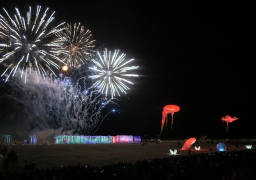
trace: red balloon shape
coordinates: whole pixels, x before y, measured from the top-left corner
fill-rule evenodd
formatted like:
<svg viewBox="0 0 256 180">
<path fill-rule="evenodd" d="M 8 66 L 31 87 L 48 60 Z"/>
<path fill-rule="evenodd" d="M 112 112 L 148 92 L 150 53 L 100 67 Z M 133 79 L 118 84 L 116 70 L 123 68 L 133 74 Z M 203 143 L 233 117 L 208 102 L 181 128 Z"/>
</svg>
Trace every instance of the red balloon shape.
<svg viewBox="0 0 256 180">
<path fill-rule="evenodd" d="M 187 150 L 191 148 L 192 144 L 194 144 L 196 142 L 196 138 L 190 138 L 187 140 L 186 141 L 181 149 L 182 150 Z"/>
<path fill-rule="evenodd" d="M 172 117 L 171 122 L 171 128 L 172 130 L 173 122 L 173 117 L 174 113 L 179 111 L 180 109 L 180 107 L 176 105 L 167 105 L 163 107 L 162 116 L 161 127 L 161 131 L 160 135 L 161 135 L 163 128 L 165 121 L 166 123 L 166 127 L 167 125 L 167 121 L 168 123 L 167 118 L 168 114 L 171 114 Z"/>
<path fill-rule="evenodd" d="M 227 125 L 226 131 L 227 133 L 229 128 L 228 124 L 233 122 L 234 121 L 239 119 L 236 117 L 232 117 L 228 115 L 226 115 L 226 116 L 221 118 L 222 121 L 226 121 Z"/>
</svg>

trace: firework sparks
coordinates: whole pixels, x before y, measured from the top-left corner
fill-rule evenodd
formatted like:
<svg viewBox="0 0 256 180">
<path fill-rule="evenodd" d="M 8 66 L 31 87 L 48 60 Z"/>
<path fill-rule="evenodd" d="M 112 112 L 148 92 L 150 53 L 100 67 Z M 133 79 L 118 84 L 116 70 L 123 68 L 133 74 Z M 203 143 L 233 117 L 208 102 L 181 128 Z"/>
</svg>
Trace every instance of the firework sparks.
<svg viewBox="0 0 256 180">
<path fill-rule="evenodd" d="M 87 61 L 91 59 L 93 52 L 92 48 L 93 49 L 94 45 L 92 44 L 96 41 L 90 39 L 92 39 L 92 35 L 90 30 L 86 30 L 84 27 L 79 24 L 81 23 L 75 24 L 77 23 L 73 24 L 75 25 L 69 24 L 64 25 L 66 26 L 64 30 L 57 33 L 56 34 L 57 38 L 54 41 L 55 49 L 58 54 L 68 65 L 73 66 L 77 66 L 77 65 L 86 63 Z"/>
<path fill-rule="evenodd" d="M 101 55 L 98 51 L 97 54 L 97 59 L 92 59 L 92 61 L 95 66 L 93 67 L 89 67 L 89 70 L 90 69 L 97 73 L 96 75 L 89 76 L 89 78 L 96 79 L 96 82 L 91 86 L 97 89 L 98 87 L 100 92 L 105 94 L 109 94 L 113 97 L 117 95 L 121 96 L 120 95 L 120 93 L 125 93 L 126 95 L 126 91 L 130 89 L 129 88 L 126 84 L 133 84 L 132 82 L 128 80 L 123 78 L 124 77 L 138 77 L 138 75 L 134 74 L 129 74 L 125 71 L 133 70 L 138 68 L 138 66 L 131 66 L 127 67 L 126 65 L 134 60 L 135 59 L 131 59 L 127 61 L 125 61 L 125 54 L 118 55 L 119 51 L 120 50 L 115 50 L 112 56 L 111 51 L 108 52 L 106 48 L 104 52 L 103 50 L 103 55 Z"/>
<path fill-rule="evenodd" d="M 112 105 L 117 104 L 113 101 L 116 99 L 107 98 L 96 90 L 86 89 L 86 77 L 82 77 L 73 83 L 72 79 L 68 77 L 63 77 L 61 74 L 61 79 L 57 79 L 53 80 L 48 77 L 45 80 L 38 76 L 38 80 L 33 79 L 24 84 L 19 77 L 16 76 L 11 80 L 4 84 L 4 88 L 8 88 L 8 93 L 3 96 L 0 96 L 0 100 L 5 102 L 12 101 L 12 107 L 23 106 L 22 112 L 25 112 L 24 116 L 29 115 L 24 123 L 27 124 L 26 126 L 37 128 L 45 128 L 62 129 L 63 132 L 68 132 L 91 135 L 95 133 L 101 125 L 103 120 L 111 113 L 106 113 L 107 107 L 112 104 Z M 33 71 L 27 76 L 35 76 L 35 72 Z"/>
<path fill-rule="evenodd" d="M 63 30 L 63 29 L 59 27 L 65 23 L 60 24 L 54 28 L 50 28 L 49 24 L 53 21 L 54 17 L 53 16 L 55 12 L 48 16 L 47 13 L 49 13 L 48 8 L 44 11 L 41 10 L 41 6 L 37 6 L 36 12 L 34 14 L 30 6 L 25 18 L 22 16 L 18 8 L 15 9 L 16 14 L 12 15 L 9 14 L 5 8 L 4 10 L 5 16 L 0 14 L 0 63 L 4 64 L 7 68 L 0 76 L 7 74 L 6 82 L 9 79 L 10 75 L 14 76 L 18 68 L 22 69 L 21 70 L 21 78 L 25 73 L 25 80 L 26 82 L 27 72 L 33 70 L 37 70 L 38 74 L 45 76 L 48 70 L 55 75 L 52 67 L 59 69 L 58 62 L 64 63 L 61 59 L 54 55 L 51 49 L 52 45 L 49 37 L 54 34 Z"/>
</svg>

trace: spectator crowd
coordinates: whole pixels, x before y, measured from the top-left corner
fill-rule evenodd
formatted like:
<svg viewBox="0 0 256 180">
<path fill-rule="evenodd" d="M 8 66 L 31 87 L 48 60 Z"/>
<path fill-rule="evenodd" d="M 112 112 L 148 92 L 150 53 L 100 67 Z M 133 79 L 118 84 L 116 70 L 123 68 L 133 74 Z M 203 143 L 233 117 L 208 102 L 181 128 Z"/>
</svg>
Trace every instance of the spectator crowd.
<svg viewBox="0 0 256 180">
<path fill-rule="evenodd" d="M 70 166 L 45 169 L 37 169 L 35 163 L 25 165 L 23 172 L 4 172 L 0 173 L 0 180 L 61 180 L 100 179 L 122 179 L 127 180 L 129 179 L 138 180 L 156 179 L 167 180 L 183 179 L 196 180 L 256 180 L 256 150 L 253 149 L 249 150 L 239 150 L 224 152 L 213 152 L 197 154 L 193 154 L 184 156 L 174 155 L 167 158 L 157 158 L 144 160 L 140 160 L 135 163 L 129 163 L 121 162 L 100 167 L 94 167 L 77 164 L 76 166 Z M 11 156 L 15 157 L 15 153 L 12 152 Z"/>
</svg>

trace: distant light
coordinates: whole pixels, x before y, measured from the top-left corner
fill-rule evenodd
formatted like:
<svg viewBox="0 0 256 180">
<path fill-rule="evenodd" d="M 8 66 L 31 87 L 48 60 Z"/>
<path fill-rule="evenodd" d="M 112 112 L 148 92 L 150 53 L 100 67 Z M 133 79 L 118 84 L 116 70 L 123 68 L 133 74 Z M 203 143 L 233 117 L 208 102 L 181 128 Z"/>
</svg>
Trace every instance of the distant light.
<svg viewBox="0 0 256 180">
<path fill-rule="evenodd" d="M 200 150 L 200 146 L 196 147 L 195 145 L 195 150 Z"/>
<path fill-rule="evenodd" d="M 62 70 L 65 71 L 69 70 L 68 69 L 68 66 L 64 65 L 63 67 L 62 65 Z"/>
<path fill-rule="evenodd" d="M 252 145 L 245 145 L 246 149 L 252 149 Z"/>
<path fill-rule="evenodd" d="M 113 109 L 112 112 L 115 112 L 115 109 Z"/>
<path fill-rule="evenodd" d="M 169 148 L 170 154 L 171 155 L 176 155 L 177 153 L 177 149 L 172 150 L 170 149 Z"/>
</svg>

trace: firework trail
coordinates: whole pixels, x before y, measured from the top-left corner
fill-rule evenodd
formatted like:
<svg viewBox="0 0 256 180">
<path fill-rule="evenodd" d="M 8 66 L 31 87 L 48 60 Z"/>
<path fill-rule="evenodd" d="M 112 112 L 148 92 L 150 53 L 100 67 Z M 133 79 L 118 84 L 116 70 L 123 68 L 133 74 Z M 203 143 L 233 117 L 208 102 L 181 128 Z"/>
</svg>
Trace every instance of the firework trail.
<svg viewBox="0 0 256 180">
<path fill-rule="evenodd" d="M 49 76 L 49 78 L 43 79 L 39 77 L 37 79 L 33 79 L 25 84 L 17 77 L 15 77 L 6 84 L 5 87 L 10 86 L 6 89 L 10 89 L 6 95 L 0 97 L 2 100 L 8 98 L 11 104 L 20 104 L 22 107 L 22 111 L 26 114 L 28 127 L 32 129 L 60 129 L 64 132 L 69 132 L 81 134 L 91 135 L 95 133 L 101 124 L 105 117 L 102 115 L 102 111 L 110 104 L 116 104 L 114 100 L 106 97 L 94 89 L 88 89 L 86 83 L 86 77 L 79 78 L 74 84 L 69 77 L 65 77 L 61 76 L 61 79 L 52 80 L 53 78 Z M 35 75 L 35 71 L 28 75 L 31 76 Z"/>
<path fill-rule="evenodd" d="M 65 25 L 65 29 L 56 33 L 55 32 L 56 38 L 53 43 L 55 47 L 55 51 L 59 57 L 65 61 L 69 66 L 76 66 L 80 64 L 84 64 L 88 61 L 90 60 L 93 55 L 94 40 L 90 40 L 92 39 L 92 35 L 90 30 L 86 30 L 84 27 L 79 24 L 81 23 L 75 23 L 73 26 L 71 23 Z"/>
<path fill-rule="evenodd" d="M 88 68 L 92 70 L 97 74 L 89 76 L 89 78 L 97 80 L 96 81 L 92 86 L 92 87 L 99 88 L 99 92 L 100 92 L 106 95 L 110 94 L 112 98 L 117 95 L 121 96 L 120 95 L 120 93 L 125 93 L 126 95 L 126 91 L 130 89 L 129 88 L 126 84 L 133 84 L 132 82 L 122 77 L 137 77 L 139 76 L 135 74 L 131 74 L 127 73 L 127 71 L 136 69 L 139 67 L 137 66 L 126 66 L 126 65 L 134 60 L 135 59 L 131 59 L 127 61 L 125 59 L 125 54 L 118 55 L 119 51 L 120 50 L 115 50 L 113 54 L 112 55 L 110 50 L 109 53 L 106 48 L 102 55 L 98 52 L 97 53 L 97 57 L 96 59 L 92 59 L 94 66 Z"/>
<path fill-rule="evenodd" d="M 19 67 L 21 70 L 21 77 L 25 76 L 25 82 L 27 75 L 28 71 L 36 70 L 38 74 L 45 77 L 48 71 L 54 74 L 52 67 L 59 69 L 59 63 L 64 63 L 60 58 L 56 56 L 54 52 L 52 52 L 51 47 L 53 46 L 51 42 L 53 34 L 57 33 L 63 30 L 63 29 L 59 27 L 65 23 L 62 23 L 52 29 L 50 25 L 54 18 L 54 12 L 48 15 L 50 9 L 41 10 L 41 6 L 37 6 L 36 12 L 32 11 L 31 7 L 29 5 L 29 9 L 25 17 L 21 15 L 19 9 L 15 7 L 15 14 L 11 15 L 3 7 L 4 15 L 0 14 L 0 62 L 6 66 L 5 71 L 0 75 L 2 76 L 6 75 L 6 82 L 12 74 L 13 77 Z"/>
</svg>

